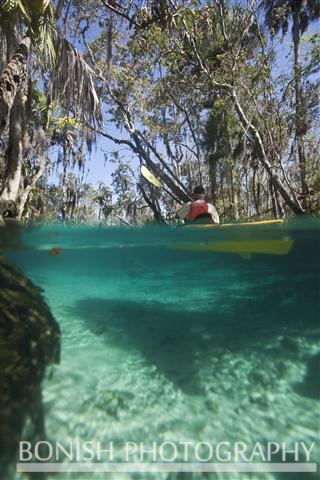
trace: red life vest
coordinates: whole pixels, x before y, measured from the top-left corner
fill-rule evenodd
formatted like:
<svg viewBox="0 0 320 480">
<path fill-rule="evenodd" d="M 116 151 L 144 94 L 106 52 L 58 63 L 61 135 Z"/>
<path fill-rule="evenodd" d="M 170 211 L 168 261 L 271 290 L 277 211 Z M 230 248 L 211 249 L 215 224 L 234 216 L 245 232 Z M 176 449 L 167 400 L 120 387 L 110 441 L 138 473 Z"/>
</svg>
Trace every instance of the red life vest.
<svg viewBox="0 0 320 480">
<path fill-rule="evenodd" d="M 204 201 L 194 201 L 196 202 L 192 202 L 188 216 L 188 221 L 193 221 L 199 216 L 204 214 L 208 214 L 208 203 Z"/>
</svg>

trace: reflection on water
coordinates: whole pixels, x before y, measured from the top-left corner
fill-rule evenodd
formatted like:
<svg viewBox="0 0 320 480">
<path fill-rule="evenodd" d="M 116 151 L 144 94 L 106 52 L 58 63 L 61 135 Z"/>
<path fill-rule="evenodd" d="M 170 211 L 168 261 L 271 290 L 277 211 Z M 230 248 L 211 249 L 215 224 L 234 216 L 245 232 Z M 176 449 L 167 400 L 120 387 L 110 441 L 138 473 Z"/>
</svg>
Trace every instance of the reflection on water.
<svg viewBox="0 0 320 480">
<path fill-rule="evenodd" d="M 186 229 L 180 228 L 116 229 L 51 225 L 31 228 L 23 233 L 21 247 L 7 255 L 36 283 L 41 286 L 53 313 L 61 325 L 63 347 L 61 364 L 44 386 L 47 432 L 56 441 L 89 440 L 114 441 L 120 458 L 120 444 L 129 441 L 158 442 L 168 441 L 179 442 L 185 441 L 218 443 L 241 441 L 253 446 L 257 442 L 316 442 L 319 419 L 319 326 L 319 224 L 306 222 L 284 226 L 236 227 L 221 229 Z M 153 478 L 240 478 L 234 474 L 154 474 Z M 312 474 L 257 474 L 260 479 L 312 478 Z M 79 478 L 74 474 L 56 474 L 55 479 Z M 284 255 L 283 244 L 292 239 L 292 248 Z M 147 478 L 141 474 L 126 474 L 121 478 Z M 311 461 L 319 460 L 314 449 Z M 90 478 L 102 478 L 93 473 Z M 194 247 L 201 244 L 201 251 Z"/>
</svg>

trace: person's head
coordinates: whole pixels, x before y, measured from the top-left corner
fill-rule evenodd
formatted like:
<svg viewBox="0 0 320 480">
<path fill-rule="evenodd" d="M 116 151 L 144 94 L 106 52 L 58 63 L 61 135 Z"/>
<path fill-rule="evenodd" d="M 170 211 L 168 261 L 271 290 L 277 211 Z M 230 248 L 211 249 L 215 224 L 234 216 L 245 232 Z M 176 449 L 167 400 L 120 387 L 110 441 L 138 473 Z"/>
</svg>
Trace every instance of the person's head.
<svg viewBox="0 0 320 480">
<path fill-rule="evenodd" d="M 196 186 L 193 191 L 193 195 L 194 199 L 199 200 L 199 199 L 203 200 L 205 197 L 205 189 L 200 185 L 198 186 Z"/>
</svg>

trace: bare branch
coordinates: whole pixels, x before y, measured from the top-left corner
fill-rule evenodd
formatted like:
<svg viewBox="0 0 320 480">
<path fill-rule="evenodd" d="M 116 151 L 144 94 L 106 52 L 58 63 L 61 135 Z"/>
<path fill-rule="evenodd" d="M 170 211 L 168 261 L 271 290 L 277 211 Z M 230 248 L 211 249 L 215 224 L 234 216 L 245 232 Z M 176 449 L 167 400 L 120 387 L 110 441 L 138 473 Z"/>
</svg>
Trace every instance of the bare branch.
<svg viewBox="0 0 320 480">
<path fill-rule="evenodd" d="M 221 22 L 221 29 L 224 40 L 228 43 L 229 41 L 229 39 L 226 33 L 224 15 L 224 4 L 223 0 L 214 0 L 214 2 L 216 5 L 219 11 L 219 14 Z"/>
<path fill-rule="evenodd" d="M 117 3 L 118 8 L 116 8 L 112 5 L 106 0 L 101 0 L 102 4 L 109 10 L 114 13 L 127 20 L 131 24 L 138 28 L 140 27 L 140 25 L 134 21 L 132 17 L 120 10 L 120 7 Z"/>
</svg>

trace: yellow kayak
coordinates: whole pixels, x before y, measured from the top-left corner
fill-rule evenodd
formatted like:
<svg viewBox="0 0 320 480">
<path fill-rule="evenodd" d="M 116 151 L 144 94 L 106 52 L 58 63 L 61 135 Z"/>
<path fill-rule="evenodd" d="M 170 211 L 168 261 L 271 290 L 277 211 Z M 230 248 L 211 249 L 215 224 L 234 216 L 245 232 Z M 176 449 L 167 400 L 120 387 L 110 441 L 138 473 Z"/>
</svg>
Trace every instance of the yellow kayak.
<svg viewBox="0 0 320 480">
<path fill-rule="evenodd" d="M 273 220 L 266 220 L 251 222 L 230 223 L 226 224 L 197 224 L 197 223 L 185 225 L 184 229 L 185 228 L 218 228 L 231 227 L 244 226 L 265 225 L 282 225 L 285 221 L 281 219 L 275 219 Z"/>
<path fill-rule="evenodd" d="M 257 239 L 243 238 L 242 234 L 239 239 L 237 232 L 232 240 L 197 242 L 186 242 L 173 245 L 169 248 L 180 250 L 204 251 L 213 252 L 235 253 L 249 259 L 251 254 L 288 255 L 294 244 L 294 240 L 293 240 L 287 236 L 281 236 L 281 238 L 261 239 Z M 222 224 L 218 225 L 214 224 L 193 224 L 187 225 L 183 228 L 203 228 L 208 229 L 213 228 L 218 229 L 228 227 L 249 226 L 276 225 L 281 226 L 285 221 L 278 219 L 276 220 L 266 220 L 251 222 L 232 224 Z"/>
<path fill-rule="evenodd" d="M 250 254 L 255 253 L 264 254 L 285 255 L 289 253 L 294 243 L 295 242 L 291 239 L 287 237 L 279 240 L 259 240 L 247 241 L 243 240 L 237 241 L 212 242 L 202 243 L 192 243 L 178 244 L 171 247 L 171 249 L 201 251 L 211 251 L 244 254 Z"/>
</svg>

